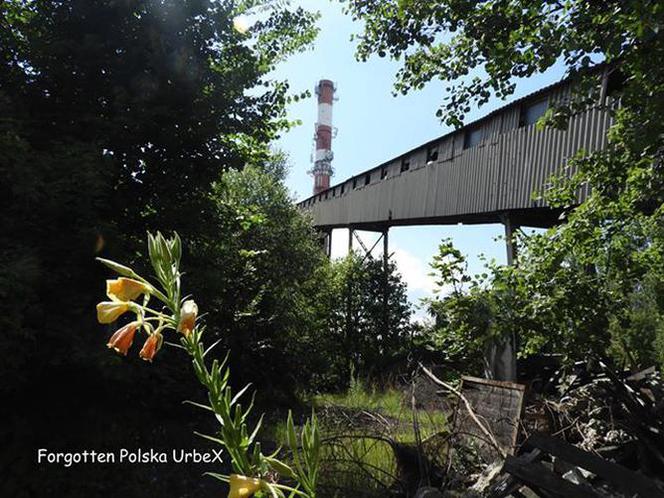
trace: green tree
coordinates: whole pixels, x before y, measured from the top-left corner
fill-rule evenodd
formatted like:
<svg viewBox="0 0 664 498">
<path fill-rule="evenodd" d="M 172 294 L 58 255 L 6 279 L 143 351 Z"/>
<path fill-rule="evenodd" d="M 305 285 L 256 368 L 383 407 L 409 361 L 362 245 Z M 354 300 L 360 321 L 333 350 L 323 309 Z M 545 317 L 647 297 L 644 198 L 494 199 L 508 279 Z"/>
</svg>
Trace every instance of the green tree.
<svg viewBox="0 0 664 498">
<path fill-rule="evenodd" d="M 436 285 L 435 296 L 424 300 L 429 312 L 434 319 L 434 323 L 426 333 L 433 345 L 443 356 L 447 374 L 450 378 L 464 374 L 480 375 L 491 366 L 486 364 L 487 350 L 494 343 L 531 328 L 534 324 L 516 313 L 523 307 L 525 296 L 523 288 L 513 285 L 514 268 L 501 266 L 491 262 L 487 263 L 487 272 L 470 276 L 465 256 L 447 239 L 440 243 L 438 254 L 434 256 L 431 266 Z"/>
<path fill-rule="evenodd" d="M 645 299 L 646 280 L 664 276 L 663 214 L 664 188 L 664 124 L 660 118 L 664 109 L 664 67 L 652 62 L 664 56 L 664 40 L 660 32 L 664 23 L 664 4 L 652 0 L 594 2 L 589 0 L 572 0 L 564 2 L 488 1 L 422 2 L 348 0 L 348 12 L 366 22 L 358 50 L 360 59 L 376 53 L 404 59 L 395 90 L 405 92 L 437 79 L 448 83 L 445 101 L 438 113 L 446 123 L 459 126 L 472 104 L 485 104 L 492 95 L 503 99 L 515 90 L 514 77 L 527 77 L 562 62 L 576 82 L 575 98 L 548 111 L 541 125 L 565 126 L 567 117 L 592 102 L 610 106 L 615 118 L 606 150 L 587 155 L 580 154 L 573 162 L 579 172 L 572 178 L 558 178 L 547 197 L 551 205 L 565 209 L 565 223 L 543 234 L 522 239 L 518 269 L 496 271 L 489 281 L 498 294 L 505 289 L 522 298 L 503 310 L 493 308 L 493 322 L 509 317 L 520 336 L 523 353 L 528 354 L 545 348 L 563 353 L 570 359 L 611 352 L 634 367 L 654 361 L 662 338 L 652 342 L 652 333 L 636 341 L 643 341 L 635 349 L 634 334 L 619 332 L 631 330 L 638 324 L 637 302 Z M 593 188 L 588 200 L 576 209 L 575 190 L 586 182 Z M 608 84 L 600 84 L 595 67 L 601 63 L 609 72 Z M 658 298 L 649 300 L 651 312 L 662 315 L 658 290 L 652 290 Z"/>
<path fill-rule="evenodd" d="M 403 93 L 421 88 L 429 82 L 439 80 L 449 84 L 439 114 L 448 124 L 460 125 L 472 104 L 483 105 L 494 95 L 503 99 L 515 90 L 514 77 L 527 77 L 546 70 L 561 60 L 572 74 L 584 74 L 599 61 L 641 61 L 642 68 L 653 59 L 647 59 L 651 49 L 658 49 L 658 40 L 663 14 L 660 2 L 649 0 L 595 2 L 591 0 L 571 0 L 563 2 L 516 0 L 511 1 L 489 0 L 478 2 L 471 0 L 421 2 L 404 0 L 340 0 L 353 18 L 364 22 L 364 31 L 359 35 L 358 58 L 364 61 L 374 54 L 402 60 L 403 64 L 397 76 L 395 91 Z"/>
<path fill-rule="evenodd" d="M 211 332 L 217 335 L 232 352 L 233 371 L 238 376 L 270 386 L 281 392 L 292 393 L 296 385 L 306 382 L 306 369 L 299 368 L 308 361 L 306 352 L 300 353 L 303 344 L 308 344 L 319 326 L 318 293 L 324 286 L 319 277 L 319 267 L 324 264 L 325 257 L 311 223 L 296 207 L 281 178 L 284 174 L 284 154 L 279 154 L 265 169 L 248 165 L 243 171 L 227 171 L 214 186 L 212 197 L 215 202 L 218 217 L 227 223 L 206 246 L 199 249 L 204 256 L 192 270 L 193 285 L 202 290 L 201 301 L 210 311 L 208 323 Z"/>
<path fill-rule="evenodd" d="M 246 163 L 265 164 L 270 158 L 268 143 L 290 125 L 284 114 L 289 99 L 287 83 L 270 80 L 271 69 L 288 55 L 304 49 L 316 34 L 315 15 L 270 0 L 245 2 L 196 0 L 178 1 L 147 0 L 131 2 L 73 0 L 49 2 L 11 0 L 0 5 L 0 175 L 10 191 L 4 196 L 0 223 L 3 252 L 3 279 L 21 283 L 3 302 L 7 347 L 21 339 L 53 343 L 45 359 L 34 363 L 48 367 L 51 359 L 82 351 L 83 360 L 90 350 L 70 328 L 90 325 L 88 306 L 98 270 L 91 261 L 96 249 L 107 255 L 140 255 L 140 242 L 147 228 L 177 231 L 202 247 L 226 222 L 219 217 L 210 193 L 222 170 L 242 168 Z M 255 15 L 257 20 L 246 34 L 232 28 L 235 16 Z M 27 357 L 16 355 L 10 373 L 26 371 L 15 367 Z"/>
<path fill-rule="evenodd" d="M 129 441 L 151 447 L 170 422 L 186 423 L 189 413 L 177 407 L 187 386 L 181 369 L 168 367 L 155 371 L 135 360 L 100 356 L 99 345 L 107 339 L 93 323 L 94 296 L 99 294 L 103 271 L 94 261 L 95 255 L 133 261 L 145 261 L 142 245 L 146 230 L 178 231 L 188 242 L 187 260 L 214 276 L 222 259 L 209 250 L 235 219 L 223 220 L 214 191 L 222 172 L 251 164 L 259 167 L 272 160 L 268 144 L 291 125 L 284 112 L 291 97 L 287 82 L 272 80 L 271 69 L 286 57 L 306 48 L 316 34 L 315 15 L 274 0 L 235 1 L 231 0 L 59 0 L 55 1 L 11 0 L 0 2 L 0 181 L 6 190 L 0 201 L 0 283 L 2 287 L 0 353 L 7 359 L 0 365 L 3 417 L 10 421 L 1 429 L 6 451 L 14 455 L 1 495 L 14 496 L 48 493 L 67 496 L 138 493 L 147 474 L 115 475 L 108 469 L 94 469 L 76 479 L 48 471 L 28 484 L 18 479 L 34 472 L 34 456 L 27 451 L 46 442 L 61 447 L 121 447 Z M 165 494 L 185 495 L 188 482 L 185 469 L 177 481 L 161 473 L 159 483 Z M 233 20 L 242 14 L 256 20 L 247 33 L 234 29 Z M 142 417 L 126 396 L 143 401 L 154 413 Z M 97 420 L 106 430 L 93 429 L 88 420 Z M 201 290 L 212 285 L 199 279 Z"/>
<path fill-rule="evenodd" d="M 321 296 L 327 308 L 326 317 L 320 338 L 321 361 L 329 364 L 329 375 L 322 388 L 333 389 L 347 387 L 352 371 L 357 375 L 368 378 L 393 371 L 406 359 L 411 341 L 411 320 L 412 310 L 408 302 L 406 285 L 393 262 L 388 263 L 387 274 L 384 270 L 382 261 L 369 257 L 363 258 L 355 253 L 342 260 L 331 262 L 324 271 L 329 275 L 323 279 L 329 284 L 328 290 Z"/>
</svg>

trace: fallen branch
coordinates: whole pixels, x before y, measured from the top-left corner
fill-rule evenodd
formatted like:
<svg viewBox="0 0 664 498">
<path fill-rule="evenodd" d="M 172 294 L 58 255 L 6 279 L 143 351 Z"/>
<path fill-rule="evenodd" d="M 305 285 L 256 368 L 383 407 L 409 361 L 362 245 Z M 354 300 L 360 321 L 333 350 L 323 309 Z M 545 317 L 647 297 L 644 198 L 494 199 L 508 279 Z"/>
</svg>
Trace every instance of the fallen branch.
<svg viewBox="0 0 664 498">
<path fill-rule="evenodd" d="M 475 413 L 466 397 L 462 393 L 452 386 L 436 377 L 434 374 L 421 364 L 420 366 L 426 375 L 435 383 L 443 387 L 456 396 L 463 402 L 466 409 L 472 420 L 487 437 L 494 448 L 499 452 L 503 459 L 507 457 L 507 453 L 498 443 L 493 435 L 479 419 Z"/>
</svg>

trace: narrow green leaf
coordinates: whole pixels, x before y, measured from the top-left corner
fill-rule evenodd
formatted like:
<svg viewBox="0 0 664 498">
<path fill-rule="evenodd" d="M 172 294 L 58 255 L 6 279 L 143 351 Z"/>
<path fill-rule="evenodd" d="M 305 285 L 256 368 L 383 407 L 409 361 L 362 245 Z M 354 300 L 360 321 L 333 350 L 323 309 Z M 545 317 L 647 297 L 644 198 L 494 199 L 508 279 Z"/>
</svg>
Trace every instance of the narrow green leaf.
<svg viewBox="0 0 664 498">
<path fill-rule="evenodd" d="M 194 434 L 205 439 L 215 442 L 225 447 L 226 443 L 222 440 L 213 436 L 211 436 L 194 431 Z"/>
<path fill-rule="evenodd" d="M 251 434 L 248 439 L 250 445 L 253 442 L 259 431 L 263 423 L 264 413 L 260 418 Z"/>
<path fill-rule="evenodd" d="M 209 406 L 195 402 L 189 400 L 185 400 L 184 402 L 183 400 L 183 404 L 187 404 L 198 407 L 204 409 L 208 411 L 214 412 L 214 410 Z"/>
<path fill-rule="evenodd" d="M 225 475 L 217 473 L 210 472 L 206 472 L 202 475 L 210 476 L 221 481 L 228 483 L 230 480 L 230 476 Z"/>
<path fill-rule="evenodd" d="M 239 399 L 249 388 L 251 385 L 251 383 L 249 383 L 233 397 L 230 403 L 231 406 L 233 406 Z"/>
<path fill-rule="evenodd" d="M 291 479 L 296 479 L 296 476 L 292 468 L 285 463 L 275 458 L 265 457 L 265 460 L 268 464 L 272 470 L 276 472 L 283 477 Z"/>
<path fill-rule="evenodd" d="M 133 278 L 144 282 L 145 280 L 141 277 L 132 269 L 126 266 L 107 259 L 97 257 L 96 260 L 100 262 L 106 266 L 120 275 L 127 277 Z"/>
</svg>

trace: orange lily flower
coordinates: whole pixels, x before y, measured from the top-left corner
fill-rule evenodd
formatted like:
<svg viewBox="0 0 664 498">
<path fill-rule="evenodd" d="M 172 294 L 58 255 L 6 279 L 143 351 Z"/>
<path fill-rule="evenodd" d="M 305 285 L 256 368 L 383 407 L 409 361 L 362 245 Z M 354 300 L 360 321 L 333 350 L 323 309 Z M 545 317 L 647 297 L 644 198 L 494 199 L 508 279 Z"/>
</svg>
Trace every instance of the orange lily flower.
<svg viewBox="0 0 664 498">
<path fill-rule="evenodd" d="M 109 298 L 121 301 L 130 301 L 136 299 L 139 295 L 149 293 L 150 289 L 149 286 L 142 282 L 129 278 L 121 277 L 113 280 L 107 280 L 107 294 Z"/>
<path fill-rule="evenodd" d="M 151 362 L 156 354 L 159 350 L 161 346 L 163 340 L 163 336 L 159 332 L 155 332 L 148 337 L 144 344 L 144 345 L 139 354 L 142 359 Z"/>
<path fill-rule="evenodd" d="M 130 303 L 126 302 L 112 301 L 99 302 L 96 307 L 97 311 L 97 318 L 100 324 L 108 324 L 115 321 L 123 314 L 130 310 Z"/>
<path fill-rule="evenodd" d="M 261 489 L 262 480 L 235 474 L 231 474 L 229 479 L 230 489 L 228 496 L 228 498 L 248 498 L 252 496 Z"/>
<path fill-rule="evenodd" d="M 107 345 L 110 348 L 121 354 L 126 356 L 128 351 L 132 344 L 134 339 L 135 333 L 140 324 L 138 321 L 134 321 L 117 330 L 111 337 Z"/>
<path fill-rule="evenodd" d="M 180 319 L 177 330 L 187 337 L 190 335 L 194 328 L 196 319 L 198 312 L 198 307 L 193 300 L 186 300 L 182 306 L 180 314 Z"/>
</svg>

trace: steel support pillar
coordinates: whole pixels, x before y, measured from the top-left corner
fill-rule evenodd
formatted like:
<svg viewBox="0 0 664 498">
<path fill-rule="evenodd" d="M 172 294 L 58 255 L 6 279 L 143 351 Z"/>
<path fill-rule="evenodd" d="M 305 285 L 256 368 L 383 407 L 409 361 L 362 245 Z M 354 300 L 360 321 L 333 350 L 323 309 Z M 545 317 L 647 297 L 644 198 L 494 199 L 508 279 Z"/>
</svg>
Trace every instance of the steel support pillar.
<svg viewBox="0 0 664 498">
<path fill-rule="evenodd" d="M 323 230 L 319 231 L 319 240 L 322 248 L 325 254 L 329 258 L 327 259 L 331 258 L 332 236 L 332 229 Z"/>
<path fill-rule="evenodd" d="M 517 255 L 516 246 L 514 242 L 514 231 L 520 227 L 514 226 L 511 220 L 507 214 L 502 220 L 504 226 L 506 246 L 507 261 L 507 265 L 512 266 L 516 264 L 517 259 Z"/>
<path fill-rule="evenodd" d="M 390 327 L 389 318 L 389 300 L 390 296 L 389 285 L 389 227 L 385 227 L 378 230 L 366 230 L 368 231 L 381 233 L 380 237 L 376 240 L 370 248 L 363 242 L 355 229 L 349 227 L 349 237 L 348 250 L 350 255 L 353 250 L 354 238 L 362 249 L 363 255 L 361 263 L 371 256 L 372 252 L 382 240 L 383 250 L 382 258 L 383 274 L 383 333 L 388 336 Z M 347 311 L 348 317 L 346 335 L 349 337 L 352 332 L 352 326 L 350 322 L 350 318 L 352 311 L 351 303 L 352 301 L 352 286 L 349 279 L 349 284 L 347 292 L 348 306 Z"/>
<path fill-rule="evenodd" d="M 387 228 L 382 232 L 383 248 L 383 271 L 384 275 L 383 288 L 383 321 L 384 335 L 389 336 L 389 330 L 390 326 L 389 319 L 389 249 L 389 242 L 388 238 L 389 228 Z"/>
<path fill-rule="evenodd" d="M 488 345 L 485 357 L 485 376 L 490 379 L 508 381 L 517 381 L 516 359 L 517 347 L 516 335 L 514 331 L 510 331 L 508 335 L 497 340 Z M 508 213 L 501 217 L 505 232 L 506 252 L 507 264 L 511 266 L 517 264 L 517 256 L 516 247 L 514 241 L 514 231 L 519 228 L 513 224 Z"/>
<path fill-rule="evenodd" d="M 332 239 L 332 229 L 331 229 L 326 232 L 325 239 L 325 251 L 328 258 L 329 259 L 331 259 Z"/>
<path fill-rule="evenodd" d="M 389 239 L 388 241 L 389 228 L 387 228 L 382 232 L 383 248 L 383 268 L 386 273 L 388 269 L 389 255 Z"/>
</svg>

